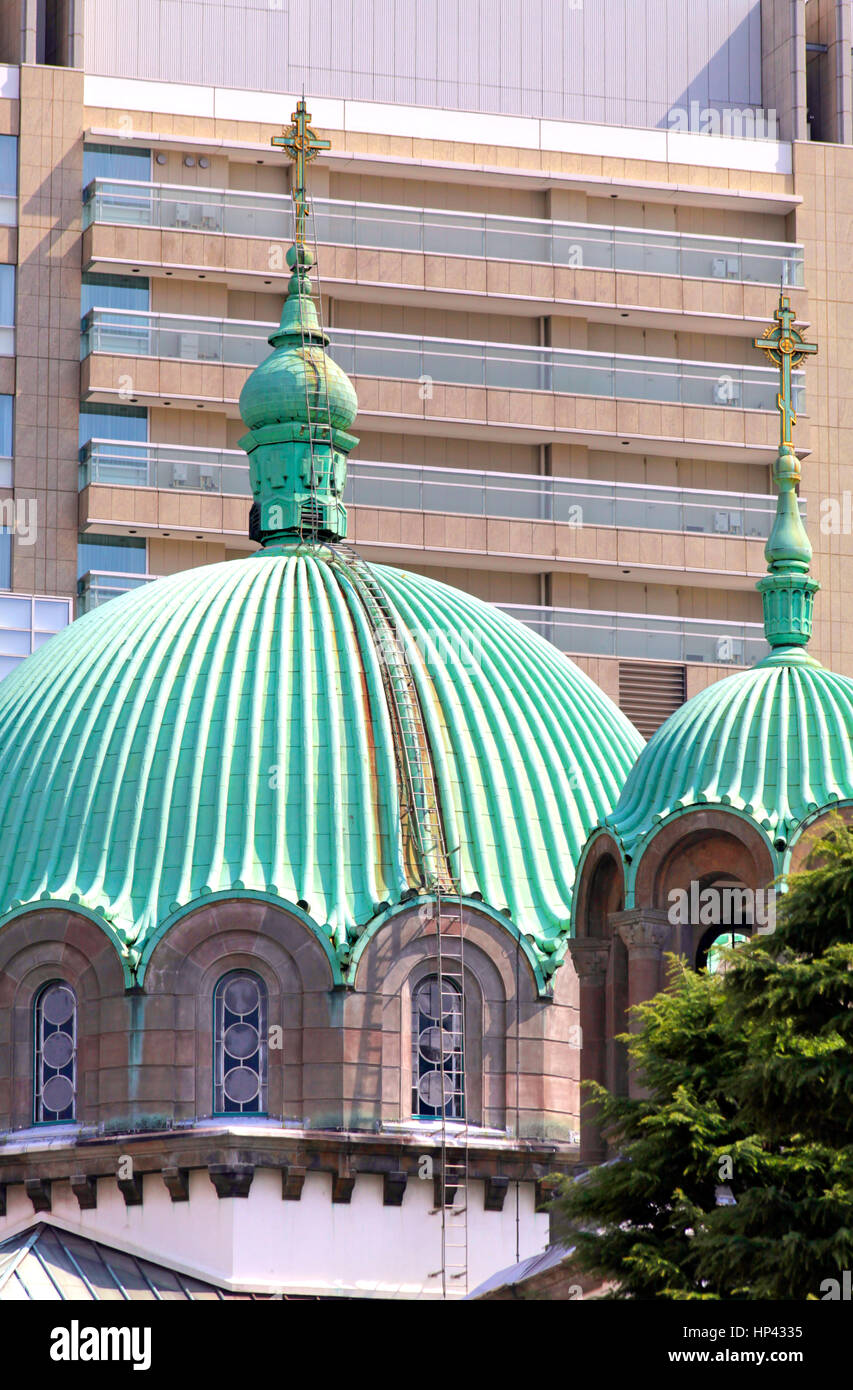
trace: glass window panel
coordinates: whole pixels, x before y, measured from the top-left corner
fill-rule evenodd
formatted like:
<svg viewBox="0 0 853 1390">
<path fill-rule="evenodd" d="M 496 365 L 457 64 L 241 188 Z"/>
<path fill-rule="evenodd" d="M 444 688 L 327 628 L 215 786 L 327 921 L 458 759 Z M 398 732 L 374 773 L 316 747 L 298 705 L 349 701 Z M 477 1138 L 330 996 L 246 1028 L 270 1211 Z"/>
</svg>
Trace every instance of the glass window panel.
<svg viewBox="0 0 853 1390">
<path fill-rule="evenodd" d="M 12 457 L 13 451 L 13 398 L 9 395 L 0 395 L 0 457 L 8 458 Z"/>
<path fill-rule="evenodd" d="M 23 658 L 0 656 L 0 681 L 17 668 Z"/>
<path fill-rule="evenodd" d="M 0 595 L 0 626 L 19 628 L 29 630 L 31 621 L 31 601 L 27 598 L 19 598 L 6 595 Z"/>
<path fill-rule="evenodd" d="M 6 655 L 29 656 L 31 648 L 31 639 L 29 631 L 10 630 L 0 627 L 0 654 Z"/>
<path fill-rule="evenodd" d="M 8 532 L 0 531 L 0 590 L 10 588 L 11 584 L 11 536 Z"/>
<path fill-rule="evenodd" d="M 83 535 L 79 537 L 78 552 L 78 578 L 92 570 L 143 575 L 146 571 L 146 543 L 144 538 L 112 536 Z"/>
<path fill-rule="evenodd" d="M 215 992 L 214 1090 L 214 1111 L 219 1114 L 242 1113 L 264 1114 L 266 1110 L 267 1058 L 267 994 L 263 980 L 250 972 L 234 971 L 220 979 Z"/>
<path fill-rule="evenodd" d="M 412 1116 L 418 1119 L 429 1119 L 442 1116 L 452 1119 L 464 1119 L 464 1074 L 463 1003 L 461 991 L 454 980 L 436 975 L 419 982 L 412 995 Z"/>
<path fill-rule="evenodd" d="M 34 603 L 34 628 L 39 632 L 49 635 L 59 631 L 67 625 L 69 620 L 69 611 L 68 604 L 64 602 L 54 602 L 36 599 Z"/>
<path fill-rule="evenodd" d="M 145 277 L 127 276 L 87 273 L 82 276 L 81 295 L 81 317 L 93 308 L 123 309 L 137 311 L 147 311 L 150 306 L 149 280 Z"/>
<path fill-rule="evenodd" d="M 140 441 L 148 441 L 148 413 L 145 408 L 125 406 L 91 405 L 82 404 L 80 408 L 79 425 L 79 442 L 81 447 L 93 438 Z"/>
<path fill-rule="evenodd" d="M 85 187 L 95 178 L 146 181 L 150 179 L 151 171 L 151 159 L 150 150 L 134 148 L 128 145 L 85 144 L 83 155 L 83 186 Z"/>
<path fill-rule="evenodd" d="M 17 195 L 17 137 L 10 135 L 1 135 L 0 140 L 0 195 Z"/>
<path fill-rule="evenodd" d="M 0 267 L 0 326 L 13 326 L 15 321 L 15 266 L 3 264 Z"/>
<path fill-rule="evenodd" d="M 34 1083 L 34 1118 L 36 1122 L 57 1123 L 73 1121 L 75 1117 L 76 1083 L 76 998 L 72 989 L 65 982 L 57 981 L 45 987 L 39 995 L 36 1005 L 36 1061 Z"/>
</svg>

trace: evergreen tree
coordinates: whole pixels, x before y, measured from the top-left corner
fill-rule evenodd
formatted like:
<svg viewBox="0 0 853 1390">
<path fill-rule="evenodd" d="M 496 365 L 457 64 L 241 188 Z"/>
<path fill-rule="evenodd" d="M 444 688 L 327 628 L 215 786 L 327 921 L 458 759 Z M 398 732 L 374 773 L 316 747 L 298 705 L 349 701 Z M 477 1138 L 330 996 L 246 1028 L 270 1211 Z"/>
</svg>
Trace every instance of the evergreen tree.
<svg viewBox="0 0 853 1390">
<path fill-rule="evenodd" d="M 853 1271 L 853 831 L 839 819 L 811 853 L 814 867 L 792 878 L 789 892 L 780 898 L 778 930 L 741 950 L 725 979 L 725 990 L 735 1025 L 751 1035 L 746 1065 L 736 1083 L 740 1125 L 761 1139 L 763 1154 L 759 1182 L 736 1168 L 732 1184 L 738 1205 L 718 1211 L 696 1239 L 699 1270 L 714 1284 L 755 1299 L 820 1298 L 827 1295 L 826 1280 L 842 1281 L 844 1270 Z"/>
</svg>

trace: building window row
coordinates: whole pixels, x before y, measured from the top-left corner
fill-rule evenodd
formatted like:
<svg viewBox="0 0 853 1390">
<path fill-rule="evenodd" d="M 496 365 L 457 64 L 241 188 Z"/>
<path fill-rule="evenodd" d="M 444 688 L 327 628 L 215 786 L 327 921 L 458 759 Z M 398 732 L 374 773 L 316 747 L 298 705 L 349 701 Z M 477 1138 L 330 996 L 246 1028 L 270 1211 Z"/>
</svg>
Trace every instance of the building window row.
<svg viewBox="0 0 853 1390">
<path fill-rule="evenodd" d="M 268 998 L 265 983 L 251 971 L 239 970 L 224 974 L 214 989 L 213 1074 L 213 1112 L 217 1115 L 262 1115 L 266 1114 L 269 1060 L 268 1035 Z M 463 995 L 460 988 L 453 980 L 430 976 L 419 983 L 412 997 L 412 1119 L 464 1119 Z M 33 1087 L 34 1121 L 40 1124 L 70 1123 L 77 1118 L 77 999 L 73 990 L 65 981 L 53 981 L 36 996 L 34 1025 L 35 1047 Z"/>
</svg>

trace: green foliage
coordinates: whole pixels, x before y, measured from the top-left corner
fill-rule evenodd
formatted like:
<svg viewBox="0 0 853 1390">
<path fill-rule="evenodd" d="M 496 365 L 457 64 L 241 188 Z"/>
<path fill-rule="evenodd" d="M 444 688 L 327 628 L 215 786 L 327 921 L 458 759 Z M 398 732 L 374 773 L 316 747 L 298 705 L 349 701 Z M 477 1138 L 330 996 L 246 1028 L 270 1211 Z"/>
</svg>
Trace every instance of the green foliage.
<svg viewBox="0 0 853 1390">
<path fill-rule="evenodd" d="M 822 1282 L 853 1268 L 853 833 L 839 820 L 814 850 L 818 865 L 793 878 L 780 903 L 777 928 L 731 953 L 725 975 L 696 974 L 672 959 L 668 989 L 638 1011 L 642 1028 L 628 1042 L 631 1061 L 649 1094 L 647 1100 L 628 1100 L 590 1086 L 617 1158 L 564 1186 L 560 1204 L 574 1231 L 580 1266 L 616 1283 L 615 1298 L 820 1299 Z M 715 1189 L 722 1180 L 731 1186 L 737 1205 L 716 1206 Z M 720 1170 L 725 1154 L 731 1157 L 732 1178 Z"/>
</svg>

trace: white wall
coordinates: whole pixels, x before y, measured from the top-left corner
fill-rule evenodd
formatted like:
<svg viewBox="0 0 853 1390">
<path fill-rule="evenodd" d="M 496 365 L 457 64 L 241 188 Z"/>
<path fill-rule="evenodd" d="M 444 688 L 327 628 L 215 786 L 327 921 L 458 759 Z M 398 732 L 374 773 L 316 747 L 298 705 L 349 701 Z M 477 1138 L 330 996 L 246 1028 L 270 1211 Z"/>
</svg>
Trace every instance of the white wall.
<svg viewBox="0 0 853 1390">
<path fill-rule="evenodd" d="M 41 1219 L 224 1287 L 288 1293 L 342 1293 L 365 1296 L 424 1298 L 440 1296 L 441 1215 L 433 1210 L 433 1182 L 410 1179 L 401 1207 L 383 1207 L 381 1176 L 358 1175 L 349 1205 L 331 1203 L 331 1177 L 309 1172 L 299 1202 L 282 1200 L 280 1174 L 273 1170 L 256 1170 L 248 1198 L 219 1199 L 206 1171 L 191 1172 L 188 1203 L 173 1203 L 159 1174 L 145 1177 L 143 1205 L 127 1208 L 113 1179 L 99 1180 L 97 1209 L 82 1212 L 67 1182 L 52 1185 L 52 1213 L 36 1216 L 22 1186 L 10 1186 L 7 1195 L 7 1216 L 0 1220 L 0 1241 Z M 469 1190 L 469 1291 L 493 1273 L 516 1262 L 516 1212 L 514 1187 L 510 1186 L 502 1213 L 483 1211 L 483 1183 L 471 1182 Z M 544 1249 L 548 1239 L 548 1216 L 534 1211 L 534 1185 L 526 1183 L 520 1190 L 521 1260 Z"/>
</svg>

